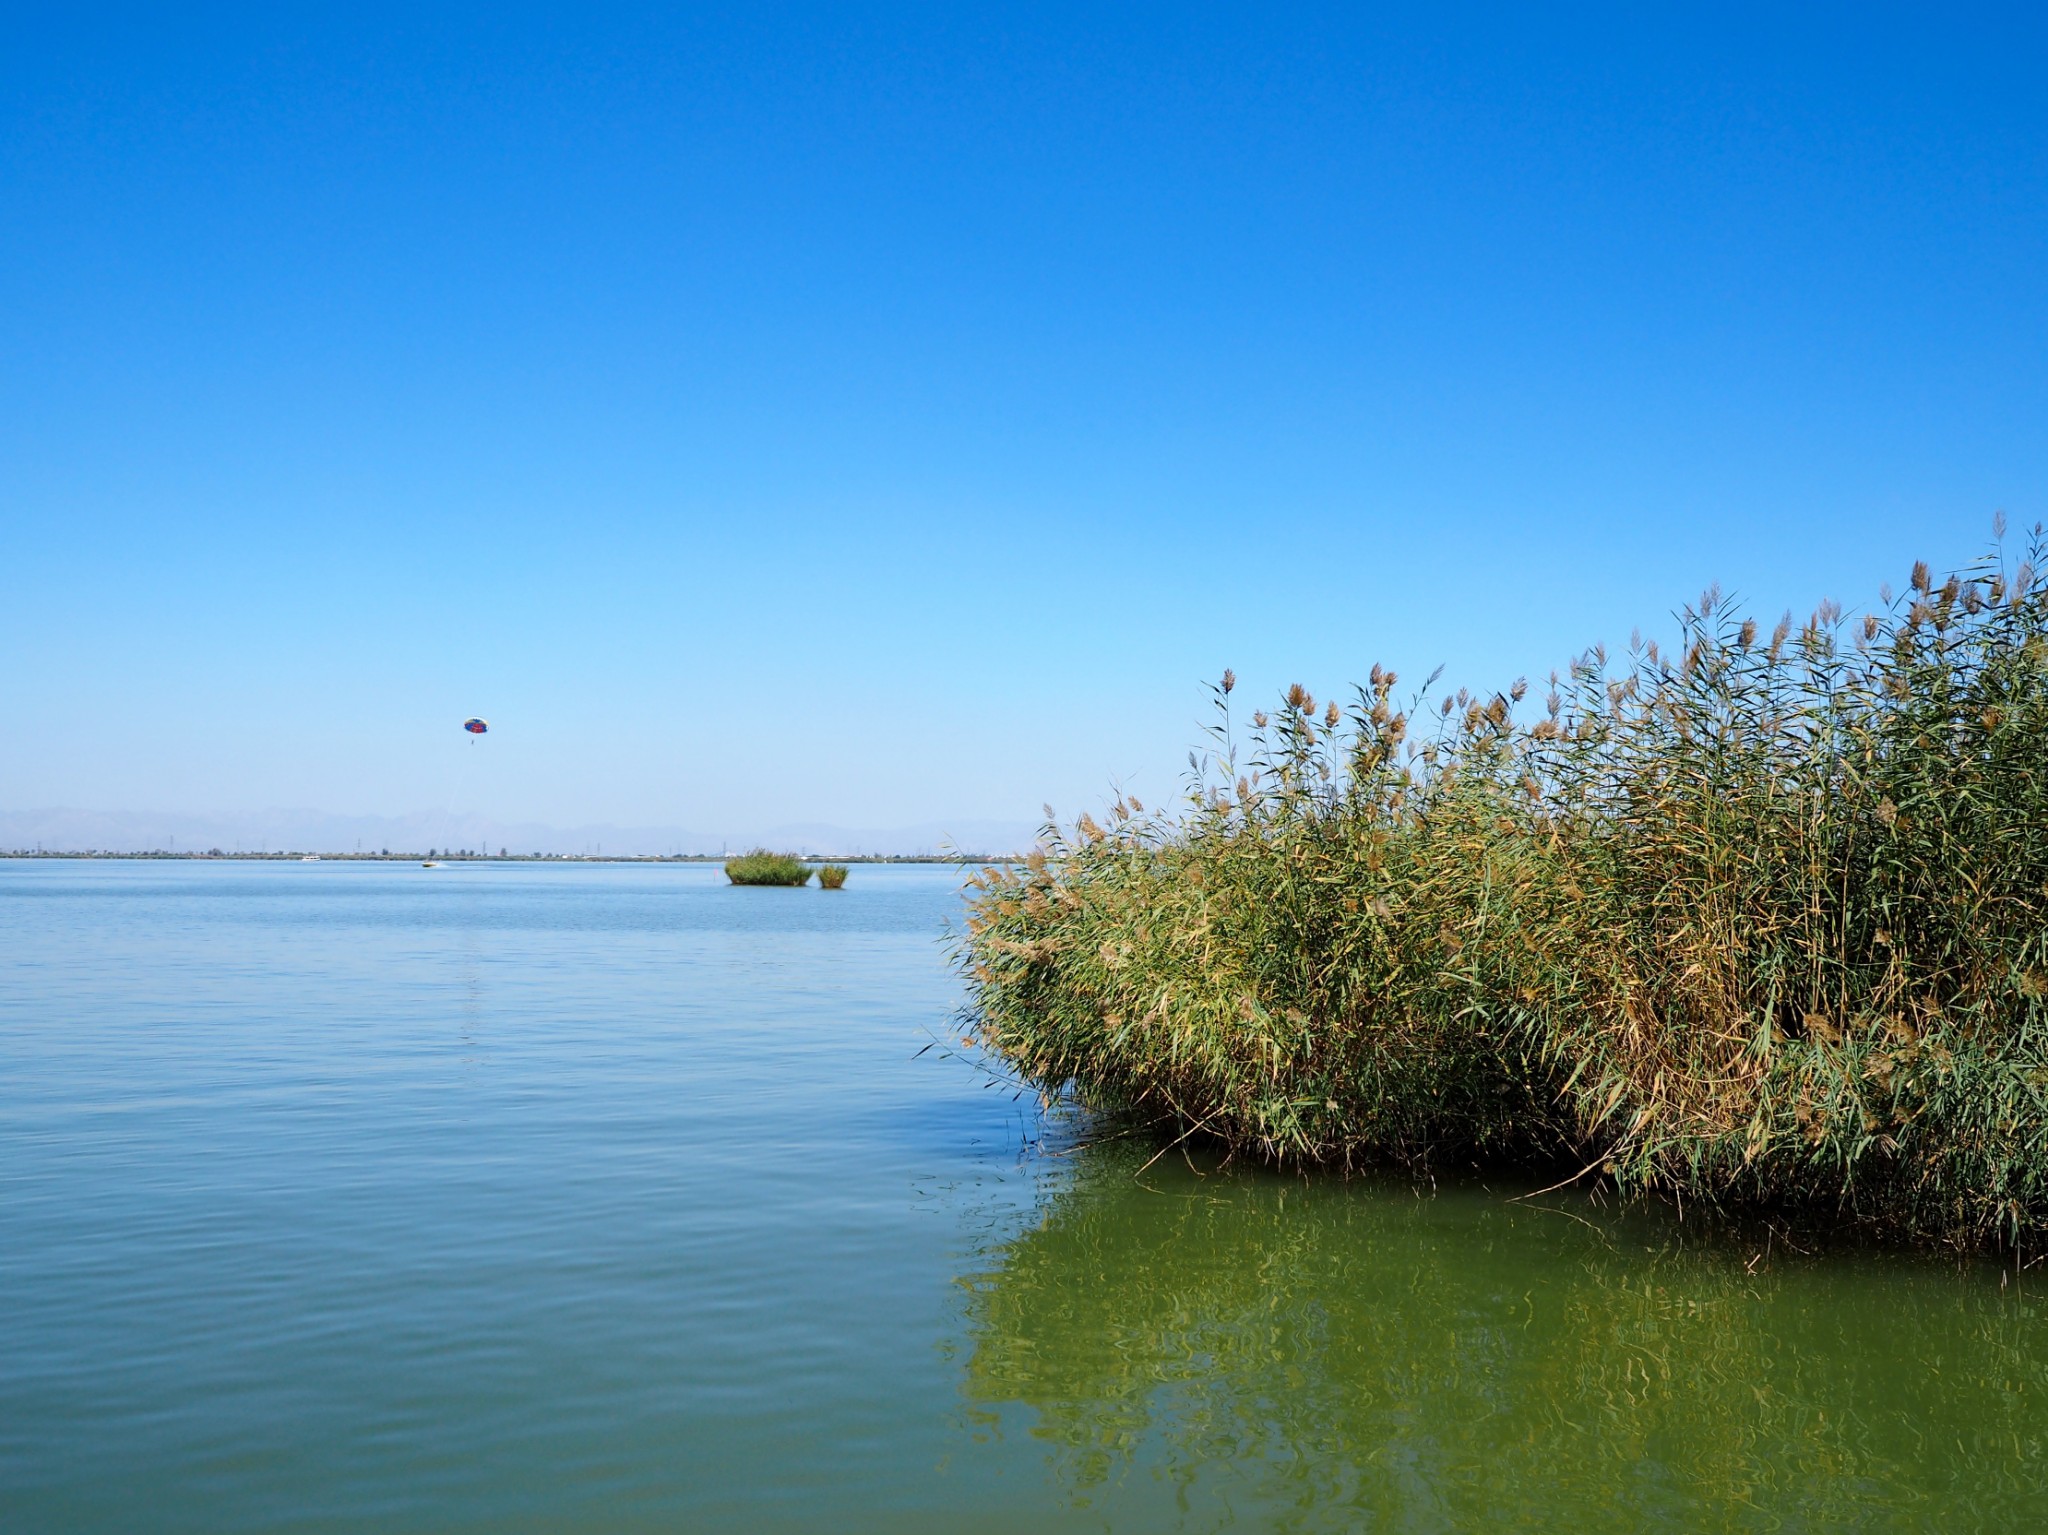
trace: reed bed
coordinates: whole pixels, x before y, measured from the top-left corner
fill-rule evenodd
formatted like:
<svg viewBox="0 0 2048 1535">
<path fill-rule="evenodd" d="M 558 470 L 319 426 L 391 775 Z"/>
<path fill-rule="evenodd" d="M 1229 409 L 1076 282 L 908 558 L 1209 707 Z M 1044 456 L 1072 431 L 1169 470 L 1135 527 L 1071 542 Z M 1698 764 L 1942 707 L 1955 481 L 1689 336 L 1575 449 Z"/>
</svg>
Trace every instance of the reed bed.
<svg viewBox="0 0 2048 1535">
<path fill-rule="evenodd" d="M 844 887 L 849 871 L 846 865 L 827 862 L 816 871 L 821 889 L 830 890 L 838 890 Z"/>
<path fill-rule="evenodd" d="M 808 883 L 812 871 L 794 855 L 755 849 L 726 861 L 724 870 L 730 882 L 735 885 L 796 887 Z"/>
<path fill-rule="evenodd" d="M 1678 644 L 1581 655 L 1534 701 L 1521 682 L 1493 696 L 1406 696 L 1381 668 L 1346 706 L 1295 689 L 1240 734 L 1225 673 L 1208 750 L 1193 756 L 1185 801 L 1167 814 L 1121 797 L 1104 819 L 1052 825 L 1026 864 L 977 875 L 958 957 L 971 985 L 970 1033 L 1034 1086 L 1285 1162 L 1432 1164 L 1506 1158 L 1692 1201 L 1808 1207 L 1869 1225 L 1963 1243 L 2024 1242 L 2048 1225 L 2048 587 L 2035 584 L 2043 537 L 2037 526 L 2021 560 L 1995 554 L 1940 581 L 1918 564 L 1905 589 L 1850 622 L 1834 604 L 1767 633 L 1711 591 L 1680 615 Z"/>
</svg>

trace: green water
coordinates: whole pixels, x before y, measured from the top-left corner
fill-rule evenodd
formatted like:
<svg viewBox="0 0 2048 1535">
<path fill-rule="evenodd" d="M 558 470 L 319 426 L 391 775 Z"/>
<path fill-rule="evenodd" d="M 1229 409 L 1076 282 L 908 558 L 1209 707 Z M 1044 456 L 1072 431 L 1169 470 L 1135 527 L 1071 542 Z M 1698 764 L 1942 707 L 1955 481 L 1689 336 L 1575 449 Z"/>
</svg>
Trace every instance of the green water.
<svg viewBox="0 0 2048 1535">
<path fill-rule="evenodd" d="M 0 1530 L 826 1531 L 2021 1528 L 2045 1514 L 2042 1281 L 1988 1265 L 1862 1252 L 1818 1256 L 1559 1195 L 1516 1204 L 1509 1190 L 1285 1177 L 1085 1139 L 941 1047 L 957 997 L 938 938 L 959 907 L 947 870 L 858 868 L 845 892 L 730 889 L 704 868 L 0 863 Z"/>
<path fill-rule="evenodd" d="M 1082 1158 L 1034 1228 L 1003 1245 L 974 1280 L 966 1387 L 991 1433 L 1016 1424 L 1044 1446 L 1044 1466 L 1072 1504 L 1116 1528 L 1146 1528 L 1169 1500 L 1189 1527 L 1706 1529 L 2016 1526 L 2047 1511 L 2041 1306 L 1982 1272 L 1867 1255 L 1814 1261 L 1757 1242 L 1684 1241 L 1674 1223 L 1573 1204 L 1516 1205 L 1477 1187 L 1419 1197 L 1407 1187 L 1220 1173 L 1102 1152 Z"/>
</svg>

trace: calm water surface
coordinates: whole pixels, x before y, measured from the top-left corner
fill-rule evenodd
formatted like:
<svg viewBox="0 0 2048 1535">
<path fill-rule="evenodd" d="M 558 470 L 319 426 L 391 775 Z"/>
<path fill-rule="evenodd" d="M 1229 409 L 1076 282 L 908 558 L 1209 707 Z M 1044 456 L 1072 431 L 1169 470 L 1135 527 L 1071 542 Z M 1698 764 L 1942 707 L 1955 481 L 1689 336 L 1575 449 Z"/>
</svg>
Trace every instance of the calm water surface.
<svg viewBox="0 0 2048 1535">
<path fill-rule="evenodd" d="M 959 907 L 950 870 L 857 868 L 845 892 L 733 890 L 703 867 L 0 863 L 0 1527 L 10 1531 L 471 1530 L 885 1531 L 2016 1528 L 2048 1517 L 2048 1282 L 2011 1283 L 1995 1268 L 1867 1255 L 1806 1259 L 1580 1203 L 1508 1204 L 1500 1192 L 1277 1177 L 1063 1139 L 959 1058 L 919 1048 L 948 1035 L 956 997 L 939 938 Z"/>
</svg>

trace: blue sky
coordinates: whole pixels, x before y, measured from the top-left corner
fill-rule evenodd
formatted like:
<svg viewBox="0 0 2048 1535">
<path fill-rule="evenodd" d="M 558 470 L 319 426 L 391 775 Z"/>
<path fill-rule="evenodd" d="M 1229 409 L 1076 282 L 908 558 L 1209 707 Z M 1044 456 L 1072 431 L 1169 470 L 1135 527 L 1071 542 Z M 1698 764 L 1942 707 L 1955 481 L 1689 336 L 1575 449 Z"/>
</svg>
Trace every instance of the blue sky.
<svg viewBox="0 0 2048 1535">
<path fill-rule="evenodd" d="M 1698 8 L 717 9 L 355 7 L 7 10 L 0 84 L 0 806 L 216 810 L 288 805 L 387 815 L 443 806 L 512 818 L 724 828 L 800 819 L 866 826 L 1083 809 L 1120 780 L 1155 798 L 1174 786 L 1212 677 L 1234 665 L 1251 695 L 1349 685 L 1376 661 L 1490 688 L 1646 628 L 1714 580 L 1771 614 L 1830 595 L 1853 607 L 1920 558 L 1968 560 L 2002 507 L 2019 526 L 2048 515 L 2048 42 L 2039 10 Z M 495 728 L 473 748 L 458 727 L 473 712 Z"/>
</svg>

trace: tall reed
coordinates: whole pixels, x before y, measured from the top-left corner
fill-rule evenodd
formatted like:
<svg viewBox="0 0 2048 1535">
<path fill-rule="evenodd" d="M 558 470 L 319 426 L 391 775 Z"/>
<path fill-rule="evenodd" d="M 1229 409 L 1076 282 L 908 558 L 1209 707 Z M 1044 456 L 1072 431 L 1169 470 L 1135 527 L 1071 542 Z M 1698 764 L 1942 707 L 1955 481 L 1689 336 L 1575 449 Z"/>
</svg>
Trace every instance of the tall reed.
<svg viewBox="0 0 2048 1535">
<path fill-rule="evenodd" d="M 1832 603 L 1767 635 L 1711 592 L 1680 615 L 1678 645 L 1582 655 L 1529 710 L 1524 689 L 1397 703 L 1397 679 L 1379 668 L 1348 706 L 1321 705 L 1300 686 L 1238 736 L 1228 673 L 1216 690 L 1218 722 L 1175 814 L 1150 813 L 1129 797 L 1046 838 L 1026 866 L 979 875 L 959 959 L 972 982 L 972 1032 L 1028 1080 L 1284 1160 L 1428 1163 L 1448 1157 L 1576 1158 L 1589 1174 L 1690 1199 L 1821 1204 L 1867 1222 L 1962 1240 L 2020 1239 L 2048 1223 L 2048 589 L 2034 584 L 2040 528 L 2021 562 L 1994 556 L 1939 582 L 1917 565 L 1907 588 L 1850 624 Z"/>
</svg>

